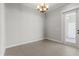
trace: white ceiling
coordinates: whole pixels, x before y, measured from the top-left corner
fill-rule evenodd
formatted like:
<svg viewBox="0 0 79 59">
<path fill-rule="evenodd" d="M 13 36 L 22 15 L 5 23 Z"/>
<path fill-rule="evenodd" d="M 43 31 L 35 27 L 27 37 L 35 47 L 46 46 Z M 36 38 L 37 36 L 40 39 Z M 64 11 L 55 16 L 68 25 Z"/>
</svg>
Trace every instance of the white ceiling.
<svg viewBox="0 0 79 59">
<path fill-rule="evenodd" d="M 57 8 L 67 5 L 69 3 L 47 3 L 49 7 L 49 11 L 54 9 Z M 31 8 L 36 9 L 36 6 L 40 3 L 23 3 L 23 5 Z"/>
</svg>

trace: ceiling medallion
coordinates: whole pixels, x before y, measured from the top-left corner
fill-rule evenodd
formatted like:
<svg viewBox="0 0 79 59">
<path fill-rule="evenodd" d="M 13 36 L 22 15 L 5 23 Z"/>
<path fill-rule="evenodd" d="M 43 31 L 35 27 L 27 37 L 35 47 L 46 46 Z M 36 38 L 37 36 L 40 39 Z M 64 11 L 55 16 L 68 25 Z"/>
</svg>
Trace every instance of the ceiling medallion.
<svg viewBox="0 0 79 59">
<path fill-rule="evenodd" d="M 41 12 L 41 13 L 45 13 L 48 9 L 48 4 L 42 3 L 37 5 L 37 10 Z"/>
</svg>

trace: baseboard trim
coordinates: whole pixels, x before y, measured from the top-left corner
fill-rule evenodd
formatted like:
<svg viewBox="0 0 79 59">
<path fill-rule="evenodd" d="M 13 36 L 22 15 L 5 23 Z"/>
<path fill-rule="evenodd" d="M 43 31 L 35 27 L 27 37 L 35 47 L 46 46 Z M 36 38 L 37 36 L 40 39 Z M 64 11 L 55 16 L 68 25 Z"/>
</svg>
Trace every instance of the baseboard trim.
<svg viewBox="0 0 79 59">
<path fill-rule="evenodd" d="M 46 39 L 57 42 L 58 43 L 63 43 L 63 42 L 52 38 L 48 37 Z"/>
<path fill-rule="evenodd" d="M 17 44 L 5 47 L 8 48 L 10 48 L 18 46 L 25 44 L 26 44 L 39 41 L 45 39 L 46 39 L 56 42 L 60 44 L 71 46 L 72 46 L 74 45 L 69 45 L 62 41 L 57 40 L 50 37 L 45 37 L 47 38 L 40 38 L 37 40 L 38 39 L 26 42 L 24 42 Z M 75 46 L 73 47 L 79 48 L 79 47 Z"/>
<path fill-rule="evenodd" d="M 33 40 L 25 42 L 24 42 L 17 44 L 9 46 L 8 46 L 5 48 L 10 48 L 18 46 L 25 44 L 26 44 L 39 41 L 44 39 L 42 38 L 37 39 L 39 40 L 35 39 L 37 40 Z"/>
<path fill-rule="evenodd" d="M 79 48 L 78 46 L 72 44 L 68 44 L 65 42 L 61 41 L 48 37 L 46 39 L 56 42 L 60 44 L 61 44 L 74 47 L 77 48 Z"/>
<path fill-rule="evenodd" d="M 2 56 L 6 55 L 5 54 L 6 48 L 5 48 L 3 53 Z"/>
<path fill-rule="evenodd" d="M 0 56 L 4 56 L 5 54 L 5 48 L 4 50 L 0 52 L 1 53 Z"/>
</svg>

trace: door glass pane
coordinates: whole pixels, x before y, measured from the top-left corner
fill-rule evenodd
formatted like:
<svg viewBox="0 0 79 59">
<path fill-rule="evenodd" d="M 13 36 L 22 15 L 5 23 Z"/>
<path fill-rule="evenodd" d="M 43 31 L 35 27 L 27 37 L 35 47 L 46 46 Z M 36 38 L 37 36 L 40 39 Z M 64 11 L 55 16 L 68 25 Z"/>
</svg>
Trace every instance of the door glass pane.
<svg viewBox="0 0 79 59">
<path fill-rule="evenodd" d="M 71 13 L 66 13 L 65 16 L 65 39 L 67 42 L 76 43 L 76 12 L 69 12 Z"/>
</svg>

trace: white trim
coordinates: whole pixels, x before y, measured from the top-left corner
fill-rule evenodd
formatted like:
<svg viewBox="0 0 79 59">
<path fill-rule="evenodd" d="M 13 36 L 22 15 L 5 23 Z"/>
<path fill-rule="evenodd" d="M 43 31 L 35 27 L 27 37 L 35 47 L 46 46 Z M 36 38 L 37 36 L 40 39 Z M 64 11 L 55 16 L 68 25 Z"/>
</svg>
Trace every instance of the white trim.
<svg viewBox="0 0 79 59">
<path fill-rule="evenodd" d="M 61 18 L 62 16 L 61 22 L 62 20 L 61 25 L 61 33 L 62 31 L 61 38 L 62 40 L 65 45 L 75 46 L 75 47 L 79 48 L 77 45 L 78 43 L 77 44 L 78 40 L 74 45 L 74 43 L 65 42 L 65 28 L 63 27 L 65 27 L 64 14 L 67 13 L 74 11 L 77 11 L 79 8 L 79 3 L 78 5 L 74 4 L 69 4 L 71 5 L 66 6 L 64 10 L 64 7 L 61 12 Z M 77 40 L 79 39 L 75 39 Z M 73 8 L 70 8 L 71 7 Z"/>
<path fill-rule="evenodd" d="M 77 48 L 79 48 L 78 46 L 71 44 L 70 44 L 66 42 L 63 42 L 61 39 L 60 41 L 56 39 L 50 38 L 52 37 L 47 37 L 46 39 L 56 42 L 60 44 L 61 44 L 74 47 Z"/>
<path fill-rule="evenodd" d="M 5 55 L 6 48 L 4 46 L 4 49 L 2 55 L 2 56 L 6 56 Z"/>
<path fill-rule="evenodd" d="M 79 9 L 79 4 L 74 4 L 72 3 L 68 5 L 64 7 L 63 6 L 62 12 L 65 13 L 63 12 L 67 12 L 77 9 Z"/>
<path fill-rule="evenodd" d="M 50 37 L 47 37 L 46 39 L 57 42 L 58 43 L 64 43 L 61 41 L 57 40 Z"/>
<path fill-rule="evenodd" d="M 5 50 L 5 7 L 3 2 L 1 5 L 0 3 L 1 7 L 1 44 L 0 42 L 1 46 L 0 48 L 1 50 L 1 56 L 4 56 Z"/>
<path fill-rule="evenodd" d="M 25 44 L 26 44 L 39 41 L 42 40 L 43 40 L 43 38 L 39 38 L 34 40 L 24 42 L 17 44 L 11 45 L 6 47 L 6 48 L 10 48 L 18 46 Z"/>
</svg>

